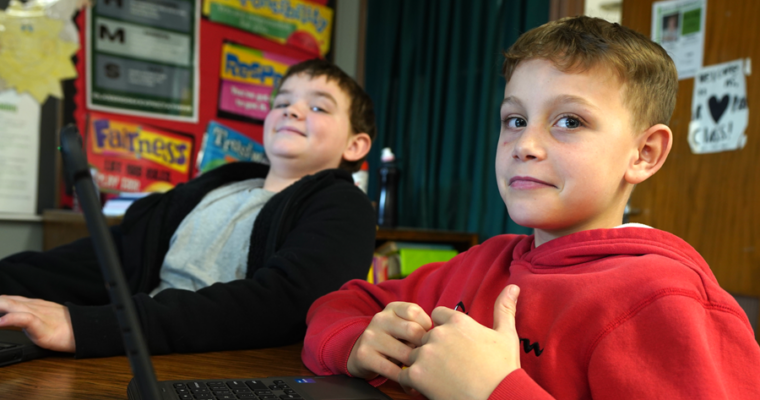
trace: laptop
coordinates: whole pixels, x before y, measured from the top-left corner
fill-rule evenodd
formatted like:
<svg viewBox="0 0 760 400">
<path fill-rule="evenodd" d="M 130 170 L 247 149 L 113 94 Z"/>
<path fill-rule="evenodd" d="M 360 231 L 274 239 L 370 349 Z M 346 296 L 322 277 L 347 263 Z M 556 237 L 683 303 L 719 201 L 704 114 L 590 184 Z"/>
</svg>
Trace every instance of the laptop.
<svg viewBox="0 0 760 400">
<path fill-rule="evenodd" d="M 0 367 L 47 356 L 56 353 L 36 346 L 21 330 L 0 329 Z"/>
<path fill-rule="evenodd" d="M 128 399 L 133 400 L 205 399 L 212 400 L 244 399 L 257 400 L 293 399 L 316 400 L 391 400 L 389 397 L 363 380 L 344 376 L 309 376 L 232 379 L 157 381 L 155 374 L 120 263 L 117 251 L 105 221 L 83 148 L 81 136 L 75 126 L 69 125 L 62 129 L 60 137 L 67 189 L 75 188 L 106 284 L 122 333 L 126 351 L 134 377 L 127 387 Z"/>
</svg>

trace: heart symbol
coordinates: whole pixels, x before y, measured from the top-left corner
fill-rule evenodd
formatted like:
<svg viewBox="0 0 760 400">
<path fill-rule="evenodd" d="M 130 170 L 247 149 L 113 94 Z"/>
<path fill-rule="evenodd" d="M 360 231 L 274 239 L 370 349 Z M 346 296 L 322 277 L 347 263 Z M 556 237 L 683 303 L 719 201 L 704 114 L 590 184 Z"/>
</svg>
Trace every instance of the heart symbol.
<svg viewBox="0 0 760 400">
<path fill-rule="evenodd" d="M 716 124 L 717 124 L 727 108 L 729 104 L 730 99 L 729 95 L 724 95 L 719 102 L 715 96 L 711 96 L 708 101 L 709 106 L 711 115 Z"/>
</svg>

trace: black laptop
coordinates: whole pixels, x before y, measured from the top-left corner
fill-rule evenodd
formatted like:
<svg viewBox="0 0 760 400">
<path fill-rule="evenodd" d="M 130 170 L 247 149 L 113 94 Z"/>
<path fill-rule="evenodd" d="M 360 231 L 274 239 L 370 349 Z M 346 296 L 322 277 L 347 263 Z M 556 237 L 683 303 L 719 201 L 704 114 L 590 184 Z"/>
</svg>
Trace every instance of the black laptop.
<svg viewBox="0 0 760 400">
<path fill-rule="evenodd" d="M 132 301 L 127 288 L 116 249 L 103 215 L 84 152 L 81 137 L 76 127 L 70 124 L 61 131 L 61 151 L 64 163 L 67 189 L 75 188 L 109 293 L 122 332 L 126 350 L 134 376 L 127 389 L 128 398 L 132 400 L 206 399 L 211 400 L 243 399 L 258 400 L 302 399 L 309 400 L 391 400 L 386 395 L 363 380 L 341 376 L 314 376 L 203 380 L 157 381 Z"/>
<path fill-rule="evenodd" d="M 46 356 L 56 353 L 36 346 L 22 331 L 16 330 L 4 329 L 0 329 L 0 367 Z"/>
</svg>

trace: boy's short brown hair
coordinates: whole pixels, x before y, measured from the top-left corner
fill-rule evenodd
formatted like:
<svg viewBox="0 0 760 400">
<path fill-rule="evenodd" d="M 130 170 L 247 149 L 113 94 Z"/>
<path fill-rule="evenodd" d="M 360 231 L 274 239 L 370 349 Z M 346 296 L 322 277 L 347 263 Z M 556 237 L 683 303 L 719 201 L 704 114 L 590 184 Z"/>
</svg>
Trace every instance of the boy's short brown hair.
<svg viewBox="0 0 760 400">
<path fill-rule="evenodd" d="M 348 97 L 350 101 L 349 110 L 349 120 L 354 134 L 367 133 L 373 142 L 376 135 L 376 128 L 374 108 L 372 100 L 368 94 L 362 89 L 356 81 L 331 62 L 320 59 L 310 59 L 291 66 L 280 80 L 273 94 L 277 93 L 288 78 L 295 75 L 304 74 L 310 78 L 325 77 L 327 81 L 334 81 L 338 86 Z M 359 160 L 353 161 L 342 160 L 339 168 L 354 172 L 359 170 L 366 157 Z"/>
<path fill-rule="evenodd" d="M 623 102 L 630 109 L 635 129 L 645 129 L 658 123 L 669 124 L 675 105 L 678 80 L 675 65 L 664 49 L 645 36 L 626 27 L 597 18 L 581 16 L 565 18 L 542 25 L 523 34 L 504 54 L 505 58 L 502 73 L 508 82 L 518 64 L 529 59 L 545 59 L 551 61 L 562 72 L 584 71 L 601 64 L 611 67 L 616 72 L 624 87 Z"/>
</svg>

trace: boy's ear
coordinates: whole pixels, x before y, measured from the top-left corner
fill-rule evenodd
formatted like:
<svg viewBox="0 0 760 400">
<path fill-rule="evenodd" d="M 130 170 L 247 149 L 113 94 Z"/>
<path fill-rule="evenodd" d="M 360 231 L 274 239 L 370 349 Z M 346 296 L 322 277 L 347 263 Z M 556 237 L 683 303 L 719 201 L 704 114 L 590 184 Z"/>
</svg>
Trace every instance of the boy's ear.
<svg viewBox="0 0 760 400">
<path fill-rule="evenodd" d="M 672 132 L 669 127 L 663 124 L 656 124 L 647 129 L 637 140 L 637 153 L 625 174 L 625 178 L 628 183 L 635 184 L 641 183 L 657 172 L 663 165 L 672 147 Z"/>
<path fill-rule="evenodd" d="M 355 134 L 352 134 L 344 151 L 343 155 L 343 159 L 350 162 L 359 160 L 366 156 L 370 150 L 372 142 L 370 136 L 366 133 L 359 133 Z"/>
</svg>

